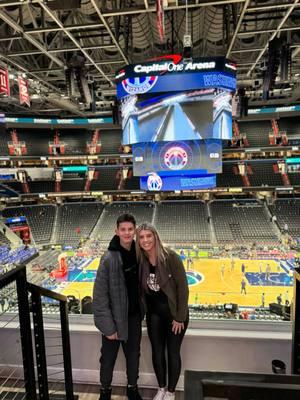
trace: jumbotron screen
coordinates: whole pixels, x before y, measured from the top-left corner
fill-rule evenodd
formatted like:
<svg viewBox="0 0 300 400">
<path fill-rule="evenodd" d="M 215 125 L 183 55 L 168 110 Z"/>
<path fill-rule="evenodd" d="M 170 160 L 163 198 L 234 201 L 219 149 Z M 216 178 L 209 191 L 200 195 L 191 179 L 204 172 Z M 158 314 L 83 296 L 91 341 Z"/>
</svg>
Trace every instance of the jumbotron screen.
<svg viewBox="0 0 300 400">
<path fill-rule="evenodd" d="M 141 64 L 131 64 L 118 71 L 116 75 L 117 95 L 121 102 L 122 123 L 123 131 L 123 144 L 132 144 L 142 142 L 150 142 L 180 140 L 199 140 L 211 138 L 229 140 L 232 136 L 232 95 L 236 87 L 236 65 L 223 57 L 196 59 L 187 63 L 178 55 L 171 55 L 162 60 L 149 61 Z"/>
<path fill-rule="evenodd" d="M 231 94 L 219 89 L 210 89 L 206 90 L 198 90 L 176 93 L 172 92 L 168 93 L 153 95 L 135 95 L 124 98 L 121 103 L 123 134 L 123 144 L 132 144 L 142 142 L 150 142 L 184 140 L 199 140 L 211 138 L 229 140 L 232 136 L 232 117 Z"/>
<path fill-rule="evenodd" d="M 219 140 L 210 139 L 199 141 L 188 141 L 154 142 L 139 143 L 133 145 L 133 170 L 134 176 L 144 176 L 154 171 L 164 172 L 164 175 L 177 175 L 184 172 L 190 175 L 195 171 L 198 174 L 214 174 L 222 172 L 222 146 Z"/>
</svg>

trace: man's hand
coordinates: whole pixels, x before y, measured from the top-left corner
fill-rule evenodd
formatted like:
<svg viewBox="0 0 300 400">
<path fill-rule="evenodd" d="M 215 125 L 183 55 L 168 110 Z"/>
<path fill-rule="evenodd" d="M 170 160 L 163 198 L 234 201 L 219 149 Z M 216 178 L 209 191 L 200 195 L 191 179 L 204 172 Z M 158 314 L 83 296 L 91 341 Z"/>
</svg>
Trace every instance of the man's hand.
<svg viewBox="0 0 300 400">
<path fill-rule="evenodd" d="M 106 336 L 107 339 L 112 340 L 118 340 L 118 336 L 116 331 L 115 333 L 109 336 Z"/>
<path fill-rule="evenodd" d="M 183 329 L 184 331 L 184 323 L 178 322 L 174 320 L 172 322 L 172 331 L 176 336 L 176 334 L 180 334 Z"/>
</svg>

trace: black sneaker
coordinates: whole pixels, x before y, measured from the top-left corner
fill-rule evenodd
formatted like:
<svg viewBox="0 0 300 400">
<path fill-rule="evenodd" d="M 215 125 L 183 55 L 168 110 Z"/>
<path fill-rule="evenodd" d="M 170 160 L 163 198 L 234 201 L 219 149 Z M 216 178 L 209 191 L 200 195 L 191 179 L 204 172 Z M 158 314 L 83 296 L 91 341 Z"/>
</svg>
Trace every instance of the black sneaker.
<svg viewBox="0 0 300 400">
<path fill-rule="evenodd" d="M 127 394 L 128 400 L 143 400 L 138 391 L 138 387 L 136 386 L 128 386 L 127 389 Z"/>
<path fill-rule="evenodd" d="M 99 400 L 111 400 L 111 394 L 112 390 L 111 388 L 107 389 L 105 388 L 101 388 L 100 391 L 100 396 Z"/>
</svg>

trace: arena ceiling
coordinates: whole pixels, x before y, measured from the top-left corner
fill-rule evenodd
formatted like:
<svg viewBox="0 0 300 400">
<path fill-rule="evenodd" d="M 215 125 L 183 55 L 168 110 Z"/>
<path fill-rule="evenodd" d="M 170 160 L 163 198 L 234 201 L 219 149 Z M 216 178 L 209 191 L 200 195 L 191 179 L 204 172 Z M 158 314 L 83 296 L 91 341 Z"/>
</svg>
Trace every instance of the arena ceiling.
<svg viewBox="0 0 300 400">
<path fill-rule="evenodd" d="M 186 0 L 164 0 L 165 8 L 165 41 L 161 43 L 157 27 L 155 0 L 43 0 L 0 1 L 0 63 L 4 66 L 8 66 L 13 81 L 13 75 L 21 71 L 30 79 L 31 108 L 20 106 L 16 84 L 12 89 L 12 97 L 0 97 L 0 107 L 4 112 L 27 114 L 93 115 L 79 100 L 68 98 L 65 77 L 65 69 L 68 62 L 74 54 L 82 54 L 86 60 L 85 65 L 88 78 L 95 81 L 97 100 L 97 109 L 94 115 L 99 115 L 110 109 L 110 103 L 115 92 L 114 85 L 114 72 L 124 64 L 133 63 L 165 54 L 182 52 L 182 40 L 186 30 Z M 285 104 L 300 101 L 300 0 L 187 0 L 188 18 L 188 28 L 192 36 L 194 57 L 225 55 L 238 63 L 238 85 L 247 88 L 252 104 L 259 105 L 264 103 L 261 99 L 261 85 L 264 62 L 267 56 L 269 42 L 277 37 L 285 37 L 290 44 L 292 51 L 292 76 L 286 81 L 278 81 L 272 98 L 268 103 Z"/>
</svg>

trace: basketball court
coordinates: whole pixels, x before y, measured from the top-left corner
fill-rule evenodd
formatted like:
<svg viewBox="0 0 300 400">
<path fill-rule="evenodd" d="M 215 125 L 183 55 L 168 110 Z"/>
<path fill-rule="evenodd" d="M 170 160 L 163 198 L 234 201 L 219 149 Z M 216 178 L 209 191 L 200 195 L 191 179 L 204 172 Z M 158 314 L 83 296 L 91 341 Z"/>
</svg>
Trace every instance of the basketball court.
<svg viewBox="0 0 300 400">
<path fill-rule="evenodd" d="M 264 296 L 264 306 L 277 301 L 277 296 L 281 294 L 283 305 L 287 299 L 290 302 L 292 298 L 293 286 L 293 266 L 290 261 L 282 260 L 247 260 L 225 258 L 221 259 L 197 258 L 191 258 L 189 262 L 187 257 L 183 261 L 187 274 L 190 289 L 189 304 L 197 304 L 208 305 L 213 304 L 236 303 L 240 306 L 255 307 L 262 306 Z M 95 258 L 88 263 L 85 262 L 83 268 L 76 268 L 69 271 L 68 275 L 63 281 L 58 281 L 56 290 L 65 295 L 73 295 L 80 299 L 86 296 L 92 296 L 93 286 L 99 263 L 99 258 Z M 243 279 L 246 293 L 242 293 L 242 283 Z"/>
</svg>

